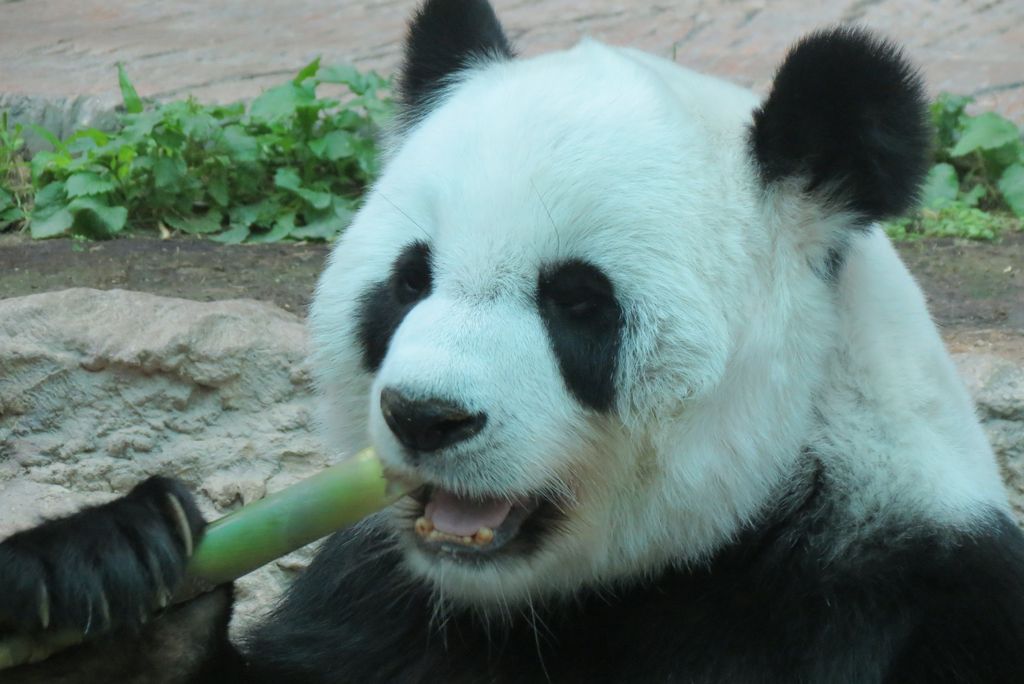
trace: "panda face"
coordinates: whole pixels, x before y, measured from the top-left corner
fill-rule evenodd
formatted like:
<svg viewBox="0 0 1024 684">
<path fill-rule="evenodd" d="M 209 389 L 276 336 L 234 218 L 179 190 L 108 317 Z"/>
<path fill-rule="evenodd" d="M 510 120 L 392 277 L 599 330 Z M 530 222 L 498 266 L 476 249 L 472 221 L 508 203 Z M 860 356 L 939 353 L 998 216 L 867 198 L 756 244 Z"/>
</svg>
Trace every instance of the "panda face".
<svg viewBox="0 0 1024 684">
<path fill-rule="evenodd" d="M 377 524 L 391 525 L 410 574 L 430 583 L 440 596 L 487 607 L 648 575 L 667 565 L 701 563 L 769 506 L 816 432 L 814 397 L 825 381 L 838 326 L 836 285 L 847 243 L 873 221 L 906 209 L 926 167 L 928 136 L 921 84 L 892 46 L 845 28 L 811 36 L 789 53 L 764 104 L 742 89 L 630 50 L 586 42 L 569 51 L 516 61 L 486 0 L 428 0 L 411 26 L 400 95 L 403 108 L 387 168 L 336 247 L 318 286 L 310 317 L 313 354 L 329 445 L 350 454 L 370 441 L 390 471 L 422 485 Z"/>
<path fill-rule="evenodd" d="M 720 146 L 742 147 L 744 129 L 717 130 L 690 119 L 642 66 L 594 43 L 570 51 L 522 62 L 488 65 L 470 73 L 449 100 L 409 132 L 355 222 L 341 239 L 320 284 L 313 311 L 313 333 L 322 386 L 331 401 L 324 418 L 337 443 L 354 450 L 367 435 L 390 470 L 425 483 L 395 518 L 412 566 L 435 579 L 480 592 L 498 575 L 514 574 L 527 588 L 569 564 L 624 555 L 611 537 L 637 535 L 614 529 L 621 514 L 609 502 L 629 508 L 658 466 L 639 457 L 650 442 L 653 424 L 679 414 L 721 375 L 730 346 L 725 301 L 746 285 L 735 277 L 747 257 L 740 227 L 752 224 L 754 181 L 743 156 Z"/>
</svg>

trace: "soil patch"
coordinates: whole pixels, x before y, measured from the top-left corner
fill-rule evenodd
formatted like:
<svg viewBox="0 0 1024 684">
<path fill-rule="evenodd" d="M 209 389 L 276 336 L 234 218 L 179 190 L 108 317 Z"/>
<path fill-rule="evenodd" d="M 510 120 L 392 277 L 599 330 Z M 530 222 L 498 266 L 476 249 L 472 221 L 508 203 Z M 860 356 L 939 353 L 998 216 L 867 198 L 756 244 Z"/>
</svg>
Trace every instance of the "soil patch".
<svg viewBox="0 0 1024 684">
<path fill-rule="evenodd" d="M 133 237 L 103 242 L 84 242 L 72 240 L 34 241 L 21 234 L 0 235 L 0 297 L 11 297 L 72 287 L 119 288 L 204 301 L 247 298 L 271 302 L 303 316 L 330 247 L 322 244 L 223 245 L 202 239 Z M 945 328 L 987 328 L 1024 331 L 1024 234 L 1015 233 L 994 244 L 948 239 L 936 239 L 901 245 L 899 251 L 926 292 L 936 321 Z"/>
<path fill-rule="evenodd" d="M 1013 233 L 992 244 L 950 239 L 933 239 L 899 245 L 900 254 L 926 293 L 931 311 L 938 324 L 945 328 L 988 328 L 1024 332 L 1024 233 Z"/>
<path fill-rule="evenodd" d="M 66 239 L 37 241 L 20 234 L 0 235 L 0 297 L 11 297 L 75 287 L 103 289 L 125 289 L 203 301 L 246 298 L 272 302 L 289 311 L 303 316 L 330 247 L 320 243 L 285 243 L 261 245 L 224 245 L 199 238 L 178 238 L 163 240 L 157 238 L 133 237 L 102 242 L 86 242 Z"/>
</svg>

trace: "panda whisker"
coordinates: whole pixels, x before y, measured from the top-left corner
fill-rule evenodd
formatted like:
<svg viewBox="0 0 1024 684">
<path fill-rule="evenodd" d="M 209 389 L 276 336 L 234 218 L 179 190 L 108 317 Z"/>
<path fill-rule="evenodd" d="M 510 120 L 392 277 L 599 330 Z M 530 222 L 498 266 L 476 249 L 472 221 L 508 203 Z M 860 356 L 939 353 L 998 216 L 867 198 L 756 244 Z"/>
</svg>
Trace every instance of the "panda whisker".
<svg viewBox="0 0 1024 684">
<path fill-rule="evenodd" d="M 537 655 L 538 663 L 544 676 L 544 680 L 550 683 L 552 680 L 544 659 L 540 633 L 537 626 L 538 620 L 537 612 L 534 606 L 532 594 L 527 595 L 526 606 L 529 612 L 529 620 L 531 629 L 533 636 L 535 650 Z"/>
<path fill-rule="evenodd" d="M 381 197 L 386 201 L 397 211 L 412 223 L 422 234 L 425 239 L 429 241 L 432 237 L 430 233 L 410 215 L 388 197 L 387 194 L 382 191 L 378 191 Z"/>
<path fill-rule="evenodd" d="M 537 188 L 532 178 L 531 177 L 530 182 L 531 187 L 536 195 L 551 225 L 556 238 L 556 242 L 555 253 L 561 253 L 561 236 L 557 225 L 543 196 Z"/>
</svg>

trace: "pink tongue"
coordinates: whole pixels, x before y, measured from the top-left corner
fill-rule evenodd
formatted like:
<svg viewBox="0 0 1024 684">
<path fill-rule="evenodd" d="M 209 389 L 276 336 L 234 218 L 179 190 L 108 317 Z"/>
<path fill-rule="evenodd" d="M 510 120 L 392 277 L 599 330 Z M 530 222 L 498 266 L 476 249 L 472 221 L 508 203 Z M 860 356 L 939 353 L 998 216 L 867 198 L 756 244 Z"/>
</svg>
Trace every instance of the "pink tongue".
<svg viewBox="0 0 1024 684">
<path fill-rule="evenodd" d="M 442 532 L 459 536 L 472 536 L 482 527 L 497 528 L 507 517 L 511 509 L 511 504 L 507 501 L 495 499 L 474 500 L 461 498 L 450 492 L 438 489 L 433 494 L 425 509 L 425 517 L 432 521 L 436 529 Z"/>
</svg>

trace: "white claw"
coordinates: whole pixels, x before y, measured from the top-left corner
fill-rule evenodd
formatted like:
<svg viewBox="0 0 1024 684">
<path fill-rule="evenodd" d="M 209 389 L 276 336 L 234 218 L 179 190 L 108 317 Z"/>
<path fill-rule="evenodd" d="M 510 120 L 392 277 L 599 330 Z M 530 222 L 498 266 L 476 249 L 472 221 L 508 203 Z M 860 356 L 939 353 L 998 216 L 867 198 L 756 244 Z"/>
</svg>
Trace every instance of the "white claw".
<svg viewBox="0 0 1024 684">
<path fill-rule="evenodd" d="M 167 498 L 185 548 L 185 553 L 186 557 L 191 557 L 193 553 L 193 542 L 192 535 L 186 514 L 182 505 L 178 499 L 172 494 L 168 493 Z"/>
<path fill-rule="evenodd" d="M 146 552 L 146 564 L 150 575 L 156 585 L 156 597 L 157 607 L 161 609 L 167 607 L 170 597 L 170 593 L 164 583 L 159 565 L 152 553 Z"/>
<path fill-rule="evenodd" d="M 102 628 L 105 629 L 110 627 L 111 623 L 111 619 L 109 603 L 105 593 L 101 592 L 99 597 L 100 603 L 100 612 L 102 619 Z"/>
<path fill-rule="evenodd" d="M 39 614 L 39 618 L 42 629 L 44 630 L 48 628 L 50 624 L 50 602 L 49 593 L 45 581 L 40 581 Z"/>
</svg>

